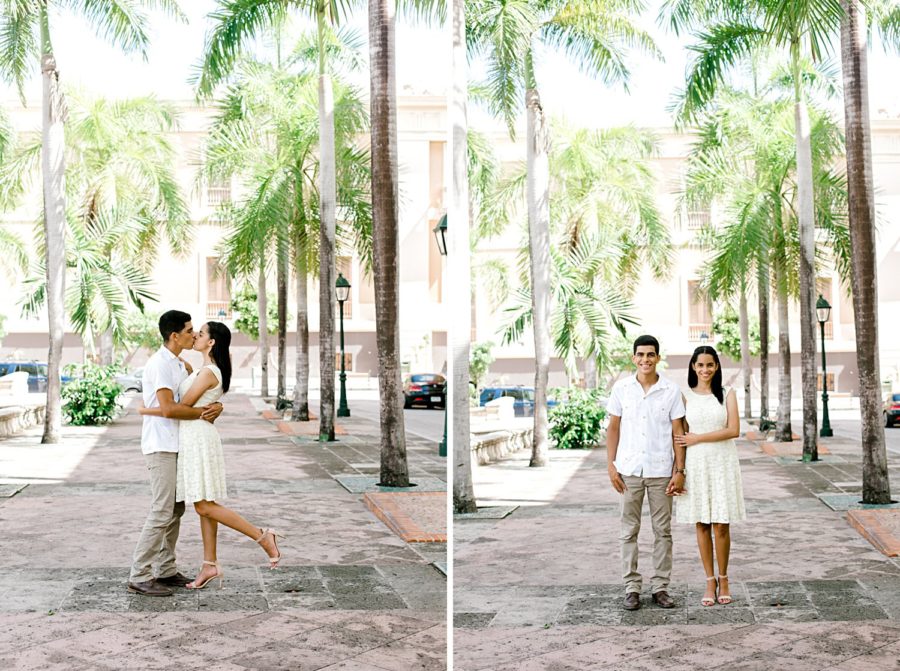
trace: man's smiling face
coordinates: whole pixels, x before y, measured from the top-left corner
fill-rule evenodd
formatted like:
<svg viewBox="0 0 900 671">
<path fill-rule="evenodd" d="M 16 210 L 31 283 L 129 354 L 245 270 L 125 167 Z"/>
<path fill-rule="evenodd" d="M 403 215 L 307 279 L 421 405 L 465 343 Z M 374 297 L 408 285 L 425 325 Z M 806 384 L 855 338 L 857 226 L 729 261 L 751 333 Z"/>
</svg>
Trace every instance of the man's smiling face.
<svg viewBox="0 0 900 671">
<path fill-rule="evenodd" d="M 633 356 L 632 360 L 637 368 L 638 372 L 644 375 L 652 375 L 656 372 L 656 367 L 659 361 L 659 356 L 653 345 L 639 345 Z"/>
</svg>

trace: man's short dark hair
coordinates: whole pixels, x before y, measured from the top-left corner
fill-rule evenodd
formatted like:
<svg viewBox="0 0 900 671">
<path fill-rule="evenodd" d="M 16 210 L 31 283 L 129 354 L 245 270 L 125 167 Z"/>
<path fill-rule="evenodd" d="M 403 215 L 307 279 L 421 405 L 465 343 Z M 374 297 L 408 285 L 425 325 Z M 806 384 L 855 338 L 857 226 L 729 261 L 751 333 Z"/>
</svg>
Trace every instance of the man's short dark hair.
<svg viewBox="0 0 900 671">
<path fill-rule="evenodd" d="M 650 335 L 641 335 L 634 341 L 633 348 L 633 354 L 636 354 L 639 346 L 653 346 L 657 355 L 660 353 L 660 348 L 658 340 L 654 337 Z"/>
<path fill-rule="evenodd" d="M 159 330 L 164 342 L 168 341 L 171 334 L 181 332 L 184 328 L 187 322 L 192 320 L 191 315 L 185 312 L 177 310 L 171 310 L 162 314 L 159 320 Z"/>
</svg>

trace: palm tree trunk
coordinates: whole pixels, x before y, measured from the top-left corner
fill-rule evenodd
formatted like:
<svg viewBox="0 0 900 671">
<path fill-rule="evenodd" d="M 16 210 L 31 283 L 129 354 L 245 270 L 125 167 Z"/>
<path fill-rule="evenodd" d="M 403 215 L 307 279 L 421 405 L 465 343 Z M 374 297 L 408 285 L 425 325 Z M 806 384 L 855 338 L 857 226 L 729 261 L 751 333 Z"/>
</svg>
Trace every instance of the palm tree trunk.
<svg viewBox="0 0 900 671">
<path fill-rule="evenodd" d="M 296 349 L 296 374 L 291 417 L 292 421 L 309 421 L 309 372 L 310 368 L 309 353 L 308 298 L 308 272 L 306 250 L 302 249 L 298 255 L 296 270 L 296 279 L 297 283 L 296 294 L 297 324 Z"/>
<path fill-rule="evenodd" d="M 336 223 L 335 219 L 336 199 L 336 177 L 334 133 L 334 107 L 331 77 L 328 73 L 324 44 L 325 16 L 323 7 L 317 14 L 319 49 L 319 110 L 320 170 L 320 325 L 319 329 L 320 395 L 319 441 L 335 441 L 334 421 L 335 409 L 335 305 Z"/>
<path fill-rule="evenodd" d="M 268 369 L 269 347 L 268 343 L 267 302 L 266 272 L 265 267 L 265 254 L 261 255 L 257 289 L 258 297 L 258 312 L 260 361 L 261 379 L 260 381 L 261 397 L 265 398 L 269 396 L 268 381 Z"/>
<path fill-rule="evenodd" d="M 549 227 L 549 167 L 548 148 L 549 136 L 547 123 L 532 73 L 530 85 L 526 90 L 527 132 L 526 136 L 527 178 L 527 193 L 530 269 L 532 289 L 533 320 L 535 347 L 535 385 L 533 442 L 530 466 L 538 467 L 547 465 L 548 459 L 548 430 L 547 391 L 549 375 L 550 343 L 549 327 L 550 313 L 550 250 Z"/>
<path fill-rule="evenodd" d="M 792 392 L 791 385 L 791 359 L 789 329 L 788 296 L 786 281 L 784 274 L 783 262 L 779 261 L 776 265 L 777 304 L 779 335 L 779 406 L 775 440 L 781 442 L 789 442 L 793 440 L 793 435 L 791 423 L 791 398 Z"/>
<path fill-rule="evenodd" d="M 770 294 L 769 281 L 769 271 L 767 267 L 762 267 L 758 275 L 758 307 L 760 342 L 760 419 L 768 419 L 769 409 L 768 405 L 769 395 L 769 301 Z"/>
<path fill-rule="evenodd" d="M 41 6 L 41 37 L 42 47 L 41 68 L 43 88 L 42 103 L 42 156 L 44 223 L 46 247 L 47 299 L 49 334 L 47 401 L 42 444 L 57 444 L 61 437 L 61 389 L 60 372 L 65 320 L 65 241 L 66 221 L 64 140 L 65 102 L 59 84 L 59 75 L 51 46 L 46 5 Z"/>
<path fill-rule="evenodd" d="M 749 420 L 752 416 L 751 401 L 751 388 L 752 370 L 750 356 L 749 325 L 748 304 L 745 285 L 742 282 L 739 301 L 739 318 L 740 340 L 741 364 L 744 392 L 744 417 Z"/>
<path fill-rule="evenodd" d="M 597 354 L 593 354 L 586 357 L 584 361 L 585 377 L 585 389 L 597 389 L 597 384 L 598 371 L 597 362 Z"/>
<path fill-rule="evenodd" d="M 278 241 L 277 256 L 277 309 L 278 331 L 277 336 L 278 342 L 277 397 L 282 400 L 286 395 L 286 347 L 287 313 L 288 256 L 287 243 L 280 236 Z"/>
<path fill-rule="evenodd" d="M 799 37 L 792 42 L 792 62 L 794 82 L 798 213 L 800 244 L 800 266 L 799 271 L 800 289 L 801 373 L 803 404 L 803 461 L 814 461 L 818 459 L 817 448 L 816 365 L 815 300 L 816 279 L 815 268 L 815 230 L 812 161 L 810 141 L 810 124 L 807 107 L 802 95 L 799 67 Z"/>
<path fill-rule="evenodd" d="M 841 0 L 845 13 L 842 20 L 841 44 L 844 93 L 850 239 L 851 245 L 852 287 L 859 373 L 863 467 L 863 502 L 869 504 L 888 504 L 891 499 L 881 404 L 878 317 L 877 265 L 875 239 L 873 178 L 871 152 L 871 136 L 868 95 L 867 52 L 866 43 L 867 33 L 864 9 L 858 0 Z"/>
<path fill-rule="evenodd" d="M 452 98 L 449 111 L 452 130 L 452 176 L 450 208 L 448 214 L 450 274 L 455 280 L 449 299 L 451 304 L 452 382 L 450 390 L 452 417 L 452 444 L 454 464 L 453 497 L 454 511 L 460 513 L 476 512 L 477 508 L 472 479 L 470 417 L 468 404 L 472 285 L 469 252 L 469 207 L 467 172 L 467 68 L 465 40 L 464 0 L 452 0 Z"/>
<path fill-rule="evenodd" d="M 114 357 L 114 344 L 112 327 L 111 326 L 100 333 L 99 344 L 99 365 L 108 366 L 112 365 Z"/>
<path fill-rule="evenodd" d="M 404 422 L 402 410 L 402 391 L 400 367 L 398 258 L 399 254 L 397 132 L 396 121 L 395 34 L 395 0 L 369 0 L 370 78 L 373 246 L 373 277 L 376 311 L 376 341 L 378 347 L 381 445 L 380 485 L 405 487 L 409 485 Z"/>
</svg>

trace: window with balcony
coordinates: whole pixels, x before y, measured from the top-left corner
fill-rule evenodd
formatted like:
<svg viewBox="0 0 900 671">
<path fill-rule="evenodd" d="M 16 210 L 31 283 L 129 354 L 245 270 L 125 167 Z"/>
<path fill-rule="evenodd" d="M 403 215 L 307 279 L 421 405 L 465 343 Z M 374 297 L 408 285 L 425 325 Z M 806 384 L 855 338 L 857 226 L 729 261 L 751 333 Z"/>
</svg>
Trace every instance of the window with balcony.
<svg viewBox="0 0 900 671">
<path fill-rule="evenodd" d="M 206 198 L 208 206 L 213 207 L 217 207 L 224 204 L 230 203 L 232 198 L 231 187 L 231 179 L 223 179 L 221 180 L 211 180 L 207 183 L 206 192 Z"/>
<path fill-rule="evenodd" d="M 712 337 L 712 308 L 710 300 L 700 289 L 700 282 L 696 280 L 689 280 L 687 284 L 688 302 L 688 339 L 692 342 L 702 342 L 704 333 L 708 339 Z"/>
<path fill-rule="evenodd" d="M 219 257 L 206 257 L 207 296 L 206 317 L 210 319 L 218 320 L 231 319 L 230 303 L 231 299 L 231 279 L 225 268 L 221 266 Z"/>
</svg>

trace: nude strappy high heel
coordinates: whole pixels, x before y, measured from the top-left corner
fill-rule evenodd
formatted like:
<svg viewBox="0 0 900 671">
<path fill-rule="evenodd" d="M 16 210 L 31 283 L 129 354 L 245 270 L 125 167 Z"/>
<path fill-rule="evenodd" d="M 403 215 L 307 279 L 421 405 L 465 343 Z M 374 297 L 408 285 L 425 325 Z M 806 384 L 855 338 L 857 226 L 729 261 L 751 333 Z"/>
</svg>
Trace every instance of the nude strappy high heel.
<svg viewBox="0 0 900 671">
<path fill-rule="evenodd" d="M 714 596 L 712 597 L 703 597 L 701 600 L 701 605 L 705 607 L 709 607 L 715 605 L 716 601 L 716 597 Z M 712 576 L 707 578 L 707 582 L 712 581 L 716 582 L 716 578 Z"/>
<path fill-rule="evenodd" d="M 283 538 L 285 537 L 268 528 L 262 530 L 262 534 L 256 539 L 254 539 L 256 543 L 262 545 L 261 542 L 268 534 L 271 534 L 273 539 L 273 543 L 275 547 L 276 554 L 274 557 L 267 554 L 270 564 L 270 570 L 277 568 L 282 556 L 277 545 L 277 538 Z"/>
<path fill-rule="evenodd" d="M 732 603 L 733 600 L 731 595 L 730 594 L 726 595 L 718 595 L 717 602 L 721 605 L 726 605 Z M 718 578 L 719 582 L 723 579 L 727 580 L 729 576 L 725 575 L 720 575 Z"/>
<path fill-rule="evenodd" d="M 218 586 L 217 584 L 218 589 L 222 589 L 224 585 L 224 573 L 217 561 L 208 561 L 204 560 L 203 565 L 210 565 L 214 566 L 216 570 L 216 574 L 208 577 L 201 583 L 199 583 L 195 580 L 185 586 L 188 589 L 202 589 L 209 585 L 211 581 L 218 579 L 219 581 Z"/>
</svg>

